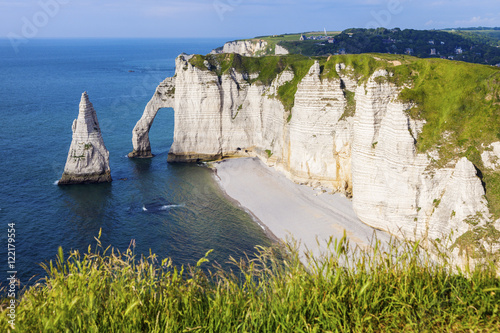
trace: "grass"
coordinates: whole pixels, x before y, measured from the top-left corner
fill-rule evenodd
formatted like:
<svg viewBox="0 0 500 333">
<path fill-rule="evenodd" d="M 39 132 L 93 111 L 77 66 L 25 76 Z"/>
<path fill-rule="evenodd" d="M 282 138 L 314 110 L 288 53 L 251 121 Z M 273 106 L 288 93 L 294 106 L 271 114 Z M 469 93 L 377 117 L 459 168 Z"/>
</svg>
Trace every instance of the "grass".
<svg viewBox="0 0 500 333">
<path fill-rule="evenodd" d="M 294 332 L 457 332 L 467 331 L 497 332 L 500 325 L 500 281 L 493 265 L 476 266 L 474 270 L 457 270 L 445 261 L 440 266 L 430 260 L 417 243 L 393 242 L 386 249 L 376 242 L 370 251 L 352 250 L 345 236 L 341 240 L 329 242 L 329 251 L 323 257 L 311 259 L 308 266 L 303 265 L 294 246 L 283 249 L 257 247 L 254 259 L 229 259 L 234 265 L 234 271 L 224 271 L 217 265 L 208 265 L 210 251 L 193 267 L 176 268 L 168 258 L 157 264 L 156 255 L 136 259 L 131 248 L 124 253 L 98 246 L 84 254 L 74 251 L 66 259 L 61 248 L 56 260 L 44 266 L 48 275 L 46 279 L 27 290 L 19 301 L 16 316 L 16 331 L 25 332 Z M 0 316 L 0 330 L 10 332 L 6 316 Z"/>
<path fill-rule="evenodd" d="M 500 100 L 500 71 L 492 67 L 459 62 L 454 62 L 438 59 L 431 60 L 416 60 L 409 66 L 413 73 L 412 78 L 413 88 L 403 90 L 400 98 L 406 102 L 412 102 L 416 104 L 415 108 L 410 111 L 411 118 L 425 119 L 427 123 L 419 139 L 419 150 L 424 151 L 433 146 L 445 144 L 443 134 L 445 132 L 449 132 L 453 135 L 445 140 L 452 141 L 454 146 L 463 148 L 476 147 L 479 142 L 487 144 L 500 139 L 500 129 L 490 124 L 498 124 L 500 120 L 499 106 Z M 444 159 L 446 152 L 442 151 Z"/>
<path fill-rule="evenodd" d="M 324 31 L 318 31 L 316 32 L 310 32 L 291 34 L 283 34 L 279 35 L 267 36 L 256 37 L 255 39 L 262 39 L 272 43 L 278 43 L 282 41 L 299 41 L 301 35 L 304 35 L 308 37 L 315 36 L 324 36 Z M 327 33 L 329 37 L 333 37 L 341 33 L 341 31 L 327 31 Z"/>
<path fill-rule="evenodd" d="M 343 113 L 339 119 L 340 120 L 342 120 L 348 117 L 350 117 L 354 116 L 356 108 L 355 93 L 346 89 L 344 89 L 344 94 L 346 101 L 346 105 Z"/>
<path fill-rule="evenodd" d="M 341 55 L 337 56 L 332 56 L 327 58 L 323 65 L 324 69 L 322 76 L 324 78 L 338 78 L 338 75 L 334 67 L 342 62 L 347 68 L 340 71 L 345 73 L 349 70 L 349 74 L 357 79 L 361 83 L 366 82 L 370 76 L 374 73 L 376 69 L 387 67 L 389 66 L 386 61 L 378 60 L 372 56 L 368 55 Z"/>
</svg>

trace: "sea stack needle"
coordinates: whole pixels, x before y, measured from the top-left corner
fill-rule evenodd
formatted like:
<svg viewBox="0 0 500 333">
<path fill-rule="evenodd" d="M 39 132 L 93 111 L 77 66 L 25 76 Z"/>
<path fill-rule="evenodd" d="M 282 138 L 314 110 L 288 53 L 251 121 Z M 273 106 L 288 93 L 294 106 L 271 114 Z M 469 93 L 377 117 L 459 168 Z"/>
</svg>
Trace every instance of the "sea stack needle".
<svg viewBox="0 0 500 333">
<path fill-rule="evenodd" d="M 72 127 L 73 135 L 63 175 L 58 183 L 58 185 L 112 182 L 110 173 L 109 160 L 109 152 L 105 147 L 95 109 L 89 99 L 87 92 L 83 92 L 81 99 L 78 118 L 74 120 Z"/>
</svg>

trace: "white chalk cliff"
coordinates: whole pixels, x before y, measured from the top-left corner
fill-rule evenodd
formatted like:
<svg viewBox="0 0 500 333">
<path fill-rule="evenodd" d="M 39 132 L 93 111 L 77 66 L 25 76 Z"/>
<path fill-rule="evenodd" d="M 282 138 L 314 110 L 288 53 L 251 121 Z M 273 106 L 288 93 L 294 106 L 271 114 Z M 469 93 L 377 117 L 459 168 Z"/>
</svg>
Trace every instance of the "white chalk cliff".
<svg viewBox="0 0 500 333">
<path fill-rule="evenodd" d="M 211 52 L 212 54 L 229 53 L 234 53 L 239 54 L 245 56 L 262 56 L 266 55 L 271 54 L 272 48 L 269 43 L 264 40 L 258 39 L 252 40 L 245 40 L 228 42 L 224 44 L 222 48 L 215 49 Z M 287 49 L 279 45 L 275 45 L 273 54 L 278 55 L 284 55 L 289 54 Z"/>
<path fill-rule="evenodd" d="M 471 226 L 465 222 L 471 216 L 489 216 L 484 188 L 473 164 L 465 158 L 456 159 L 441 169 L 433 167 L 431 154 L 417 153 L 416 138 L 425 123 L 410 119 L 405 111 L 411 107 L 397 100 L 401 88 L 379 77 L 388 76 L 386 71 L 378 70 L 367 81 L 360 84 L 342 64 L 337 65 L 338 78 L 325 79 L 320 77 L 320 66 L 317 61 L 298 85 L 291 114 L 275 96 L 280 86 L 293 79 L 293 71 L 283 70 L 271 84 L 249 84 L 249 75 L 230 70 L 219 77 L 214 71 L 197 68 L 189 63 L 189 57 L 182 55 L 176 59 L 176 77 L 166 79 L 157 89 L 134 130 L 134 155 L 151 155 L 147 133 L 159 108 L 172 106 L 175 111 L 174 141 L 167 160 L 176 162 L 218 159 L 225 157 L 256 156 L 282 172 L 293 181 L 352 196 L 353 207 L 359 218 L 368 225 L 413 239 L 425 237 L 432 240 L 452 234 L 454 239 L 468 231 Z M 346 113 L 349 102 L 347 93 L 355 93 L 355 114 Z"/>
<path fill-rule="evenodd" d="M 67 159 L 63 174 L 58 183 L 60 185 L 86 183 L 90 183 L 111 182 L 109 162 L 109 153 L 104 144 L 100 128 L 94 107 L 90 101 L 86 92 L 83 92 L 80 103 L 78 118 L 74 120 L 72 127 L 72 140 Z"/>
<path fill-rule="evenodd" d="M 494 142 L 481 154 L 481 158 L 483 163 L 486 168 L 494 170 L 499 170 L 500 168 L 500 142 Z"/>
</svg>

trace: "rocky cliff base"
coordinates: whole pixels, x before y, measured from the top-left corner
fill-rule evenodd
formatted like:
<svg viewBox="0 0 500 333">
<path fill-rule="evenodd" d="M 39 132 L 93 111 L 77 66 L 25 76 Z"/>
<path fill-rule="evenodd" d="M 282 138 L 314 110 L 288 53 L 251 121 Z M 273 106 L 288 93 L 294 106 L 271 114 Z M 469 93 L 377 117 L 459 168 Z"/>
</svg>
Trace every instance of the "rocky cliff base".
<svg viewBox="0 0 500 333">
<path fill-rule="evenodd" d="M 84 184 L 100 183 L 111 182 L 112 180 L 110 172 L 109 171 L 99 175 L 97 174 L 70 174 L 64 173 L 61 178 L 58 182 L 58 185 Z"/>
</svg>

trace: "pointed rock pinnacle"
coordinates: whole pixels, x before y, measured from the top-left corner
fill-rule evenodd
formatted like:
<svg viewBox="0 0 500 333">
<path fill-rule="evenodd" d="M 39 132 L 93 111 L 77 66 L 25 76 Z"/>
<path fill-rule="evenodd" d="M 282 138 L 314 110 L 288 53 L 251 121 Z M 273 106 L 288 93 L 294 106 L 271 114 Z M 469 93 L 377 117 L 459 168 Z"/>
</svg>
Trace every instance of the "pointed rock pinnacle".
<svg viewBox="0 0 500 333">
<path fill-rule="evenodd" d="M 104 144 L 101 133 L 95 110 L 89 99 L 87 92 L 83 92 L 80 103 L 78 118 L 74 120 L 72 128 L 73 134 L 72 140 L 63 174 L 57 185 L 85 183 L 111 182 L 109 162 L 109 153 Z"/>
</svg>

